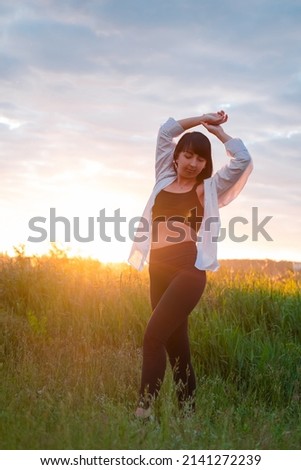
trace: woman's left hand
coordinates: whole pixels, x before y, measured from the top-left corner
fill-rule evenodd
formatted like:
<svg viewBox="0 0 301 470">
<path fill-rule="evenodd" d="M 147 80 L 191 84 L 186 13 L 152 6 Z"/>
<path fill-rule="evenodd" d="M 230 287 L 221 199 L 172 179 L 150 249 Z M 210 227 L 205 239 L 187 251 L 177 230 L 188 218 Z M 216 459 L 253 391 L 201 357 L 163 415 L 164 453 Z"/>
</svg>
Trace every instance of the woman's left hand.
<svg viewBox="0 0 301 470">
<path fill-rule="evenodd" d="M 208 113 L 203 115 L 202 118 L 202 124 L 213 125 L 215 126 L 223 124 L 228 121 L 228 115 L 222 110 L 216 113 Z"/>
</svg>

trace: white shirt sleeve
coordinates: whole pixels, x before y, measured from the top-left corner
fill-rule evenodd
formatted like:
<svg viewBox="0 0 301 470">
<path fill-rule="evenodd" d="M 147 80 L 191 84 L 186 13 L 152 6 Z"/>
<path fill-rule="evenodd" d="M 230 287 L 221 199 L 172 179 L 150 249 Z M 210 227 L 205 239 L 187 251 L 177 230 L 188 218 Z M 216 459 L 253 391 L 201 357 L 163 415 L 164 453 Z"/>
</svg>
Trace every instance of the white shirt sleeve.
<svg viewBox="0 0 301 470">
<path fill-rule="evenodd" d="M 231 158 L 230 162 L 215 173 L 213 177 L 218 197 L 219 207 L 222 207 L 230 203 L 240 192 L 244 186 L 253 168 L 253 165 L 251 157 L 241 139 L 236 138 L 230 140 L 225 143 L 225 146 L 227 153 Z"/>
<path fill-rule="evenodd" d="M 184 132 L 184 130 L 180 124 L 172 118 L 169 118 L 160 128 L 158 133 L 156 151 L 156 159 L 155 166 L 156 182 L 163 178 L 175 176 L 176 174 L 173 164 L 173 156 L 176 145 L 173 139 L 178 136 Z"/>
</svg>

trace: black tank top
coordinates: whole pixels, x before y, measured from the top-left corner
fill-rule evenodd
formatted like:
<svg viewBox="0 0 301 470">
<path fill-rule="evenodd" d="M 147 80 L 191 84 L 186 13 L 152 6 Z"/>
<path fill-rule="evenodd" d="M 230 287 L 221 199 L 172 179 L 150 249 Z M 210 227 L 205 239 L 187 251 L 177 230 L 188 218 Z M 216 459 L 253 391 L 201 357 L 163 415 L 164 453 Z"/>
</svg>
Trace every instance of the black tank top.
<svg viewBox="0 0 301 470">
<path fill-rule="evenodd" d="M 152 221 L 158 222 L 163 221 L 177 221 L 182 222 L 191 227 L 196 233 L 200 228 L 204 212 L 195 189 L 199 183 L 197 183 L 189 192 L 181 193 L 174 193 L 163 190 L 160 191 L 156 197 L 152 212 Z"/>
</svg>

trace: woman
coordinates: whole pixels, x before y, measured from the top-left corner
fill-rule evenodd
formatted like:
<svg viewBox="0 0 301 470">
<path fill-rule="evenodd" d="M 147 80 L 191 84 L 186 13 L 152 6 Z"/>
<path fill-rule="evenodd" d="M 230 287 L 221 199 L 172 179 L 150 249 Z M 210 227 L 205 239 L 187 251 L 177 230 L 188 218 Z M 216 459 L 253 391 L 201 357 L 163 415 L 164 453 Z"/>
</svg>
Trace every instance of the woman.
<svg viewBox="0 0 301 470">
<path fill-rule="evenodd" d="M 216 245 L 220 226 L 219 208 L 233 200 L 243 187 L 252 169 L 251 158 L 242 141 L 226 134 L 221 125 L 227 121 L 228 117 L 223 111 L 177 121 L 171 118 L 159 129 L 156 153 L 156 184 L 144 211 L 130 256 L 129 261 L 135 268 L 142 269 L 145 261 L 149 261 L 150 287 L 151 304 L 153 312 L 146 329 L 143 346 L 143 361 L 139 403 L 135 413 L 137 417 L 146 418 L 151 414 L 151 405 L 158 393 L 164 377 L 166 365 L 166 351 L 172 368 L 180 408 L 194 409 L 195 389 L 195 377 L 191 361 L 188 334 L 188 317 L 203 293 L 206 282 L 206 270 L 218 270 Z M 212 177 L 212 161 L 210 140 L 200 132 L 185 133 L 175 146 L 173 139 L 189 129 L 198 125 L 202 125 L 223 143 L 232 160 Z"/>
</svg>

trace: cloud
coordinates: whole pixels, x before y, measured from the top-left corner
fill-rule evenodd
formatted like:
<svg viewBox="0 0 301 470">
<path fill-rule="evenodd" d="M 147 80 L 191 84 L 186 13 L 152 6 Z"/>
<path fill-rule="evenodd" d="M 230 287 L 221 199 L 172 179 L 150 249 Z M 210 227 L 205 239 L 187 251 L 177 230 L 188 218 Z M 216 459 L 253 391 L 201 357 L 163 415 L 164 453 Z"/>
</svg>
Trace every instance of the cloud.
<svg viewBox="0 0 301 470">
<path fill-rule="evenodd" d="M 96 38 L 92 31 L 85 27 L 80 25 L 75 25 L 65 24 L 58 21 L 41 20 L 37 21 L 20 21 L 15 23 L 8 29 L 7 34 L 10 38 L 11 44 L 17 59 L 32 68 L 36 67 L 41 69 L 62 72 L 68 71 L 74 73 L 92 72 L 95 71 L 94 57 L 97 51 L 97 43 Z"/>
</svg>

